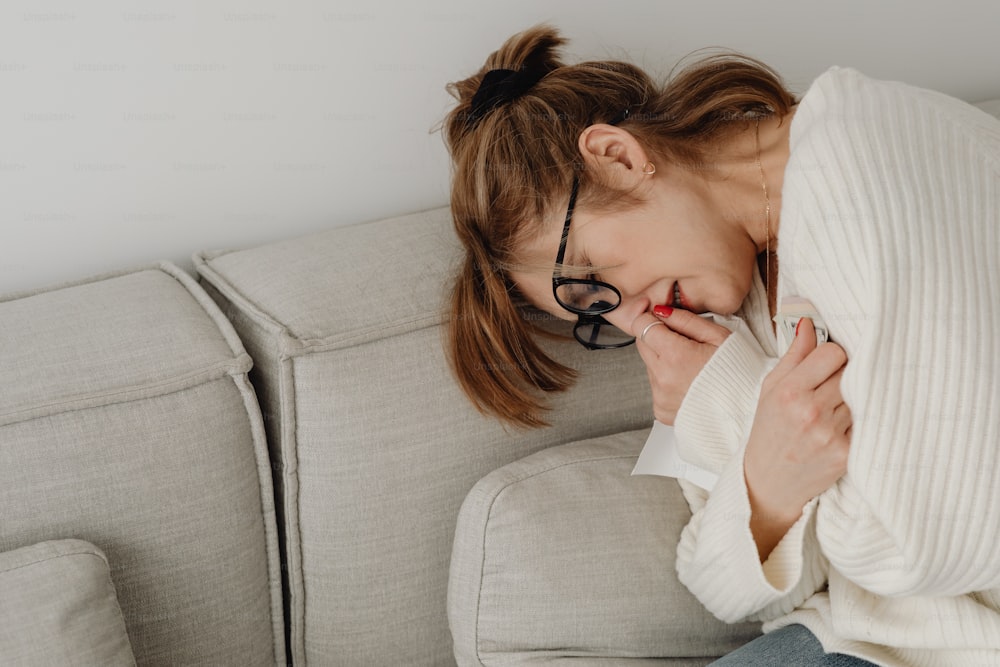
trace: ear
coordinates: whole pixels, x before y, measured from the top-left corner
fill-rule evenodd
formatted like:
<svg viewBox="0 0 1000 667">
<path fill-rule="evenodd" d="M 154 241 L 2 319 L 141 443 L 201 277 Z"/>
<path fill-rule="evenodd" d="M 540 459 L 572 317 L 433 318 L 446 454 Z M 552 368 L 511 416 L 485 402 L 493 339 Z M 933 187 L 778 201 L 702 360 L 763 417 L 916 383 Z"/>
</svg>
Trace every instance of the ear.
<svg viewBox="0 0 1000 667">
<path fill-rule="evenodd" d="M 621 128 L 606 124 L 595 124 L 586 128 L 579 137 L 578 146 L 587 168 L 599 171 L 604 182 L 615 189 L 630 190 L 639 185 L 647 175 L 643 173 L 643 167 L 648 161 L 647 153 L 632 134 Z"/>
</svg>

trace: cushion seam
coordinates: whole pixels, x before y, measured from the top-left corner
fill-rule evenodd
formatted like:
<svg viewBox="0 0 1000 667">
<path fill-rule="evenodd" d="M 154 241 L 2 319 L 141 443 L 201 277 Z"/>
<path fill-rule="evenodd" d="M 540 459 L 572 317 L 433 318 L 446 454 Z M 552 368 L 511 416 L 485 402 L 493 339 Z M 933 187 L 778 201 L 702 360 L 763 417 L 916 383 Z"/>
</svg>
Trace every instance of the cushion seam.
<svg viewBox="0 0 1000 667">
<path fill-rule="evenodd" d="M 0 570 L 0 573 L 4 573 L 13 572 L 28 567 L 49 561 L 67 557 L 80 556 L 90 556 L 98 559 L 108 566 L 107 560 L 96 553 L 92 551 L 82 550 L 76 550 L 65 553 L 52 555 L 43 558 L 39 558 L 23 564 L 7 568 Z"/>
<path fill-rule="evenodd" d="M 241 398 L 250 428 L 250 437 L 253 447 L 253 457 L 257 468 L 258 494 L 260 501 L 260 524 L 263 528 L 264 551 L 267 562 L 269 609 L 272 615 L 271 624 L 274 635 L 273 652 L 275 664 L 279 664 L 285 657 L 284 617 L 283 590 L 281 578 L 280 547 L 278 543 L 277 514 L 268 445 L 259 406 L 248 377 L 244 373 L 231 377 Z M 277 571 L 277 585 L 280 592 L 276 601 L 273 588 L 275 571 Z M 274 616 L 276 611 L 280 621 L 280 634 L 275 627 L 276 621 Z M 273 521 L 268 521 L 267 505 L 269 504 Z"/>
<path fill-rule="evenodd" d="M 422 317 L 409 320 L 402 320 L 389 326 L 375 326 L 364 329 L 334 334 L 324 337 L 315 337 L 299 336 L 285 325 L 284 332 L 288 340 L 294 342 L 295 350 L 289 353 L 296 357 L 304 354 L 342 350 L 390 339 L 442 326 L 444 322 L 439 318 L 432 318 Z"/>
<path fill-rule="evenodd" d="M 504 484 L 502 488 L 498 490 L 490 507 L 490 512 L 492 513 L 493 504 L 498 496 L 509 488 L 515 485 L 528 480 L 539 475 L 566 467 L 586 463 L 590 463 L 599 461 L 632 458 L 637 458 L 636 454 L 614 454 L 612 455 L 603 455 L 564 462 L 541 470 L 535 471 L 512 480 Z"/>
<path fill-rule="evenodd" d="M 289 651 L 294 663 L 297 656 L 307 663 L 306 628 L 306 586 L 303 572 L 302 531 L 300 519 L 301 489 L 298 474 L 298 434 L 299 426 L 295 376 L 295 360 L 293 355 L 279 359 L 278 377 L 280 418 L 281 422 L 277 446 L 280 459 L 284 467 L 294 464 L 294 470 L 282 469 L 283 512 L 286 566 L 287 570 L 289 603 L 288 636 L 291 647 Z M 294 488 L 291 492 L 288 485 L 294 476 Z"/>
<path fill-rule="evenodd" d="M 0 427 L 55 415 L 125 403 L 168 395 L 234 375 L 241 375 L 247 372 L 246 364 L 250 363 L 249 356 L 244 353 L 240 358 L 228 359 L 208 367 L 189 372 L 156 382 L 140 384 L 106 391 L 90 395 L 81 395 L 43 404 L 39 404 L 0 414 Z"/>
<path fill-rule="evenodd" d="M 242 312 L 250 315 L 253 319 L 270 325 L 271 333 L 288 333 L 287 327 L 270 313 L 245 294 L 224 274 L 211 264 L 213 260 L 204 260 L 202 264 L 195 267 L 200 280 L 205 281 Z"/>
<path fill-rule="evenodd" d="M 244 345 L 233 325 L 219 307 L 191 275 L 169 262 L 164 261 L 159 264 L 160 270 L 173 279 L 184 289 L 212 323 L 235 357 L 246 352 Z"/>
</svg>

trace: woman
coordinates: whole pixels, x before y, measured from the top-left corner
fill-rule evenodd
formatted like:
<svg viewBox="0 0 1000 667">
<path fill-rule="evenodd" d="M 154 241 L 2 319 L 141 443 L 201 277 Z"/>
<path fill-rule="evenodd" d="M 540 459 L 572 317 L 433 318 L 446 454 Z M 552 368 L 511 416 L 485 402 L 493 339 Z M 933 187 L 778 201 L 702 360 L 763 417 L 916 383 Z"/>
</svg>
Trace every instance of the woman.
<svg viewBox="0 0 1000 667">
<path fill-rule="evenodd" d="M 679 73 L 661 91 L 640 69 L 617 61 L 563 65 L 557 58 L 560 36 L 544 26 L 513 36 L 477 74 L 450 87 L 460 102 L 445 122 L 454 168 L 452 212 L 467 258 L 455 284 L 450 352 L 461 386 L 480 409 L 516 424 L 539 425 L 544 393 L 568 388 L 573 373 L 543 352 L 519 309 L 519 299 L 572 322 L 577 341 L 595 349 L 635 344 L 649 371 L 656 418 L 674 425 L 682 458 L 721 475 L 711 495 L 684 484 L 693 515 L 678 544 L 678 577 L 722 620 L 763 619 L 765 636 L 721 660 L 720 664 L 970 665 L 1000 663 L 1000 388 L 996 364 L 1000 337 L 1000 122 L 956 99 L 893 82 L 878 82 L 850 69 L 830 68 L 798 102 L 765 65 L 736 55 L 706 59 Z M 771 317 L 788 296 L 810 300 L 835 342 L 817 346 L 811 321 L 805 318 L 780 362 Z M 694 313 L 740 314 L 715 324 Z"/>
</svg>

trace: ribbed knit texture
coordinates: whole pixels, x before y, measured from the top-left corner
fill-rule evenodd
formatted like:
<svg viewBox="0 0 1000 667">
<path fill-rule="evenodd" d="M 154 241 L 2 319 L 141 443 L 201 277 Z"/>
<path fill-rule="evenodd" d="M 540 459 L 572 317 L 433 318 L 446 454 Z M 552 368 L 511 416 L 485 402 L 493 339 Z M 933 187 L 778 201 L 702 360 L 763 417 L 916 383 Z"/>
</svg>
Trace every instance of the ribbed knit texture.
<svg viewBox="0 0 1000 667">
<path fill-rule="evenodd" d="M 1000 121 L 949 96 L 898 83 L 873 80 L 852 69 L 835 67 L 818 77 L 802 100 L 790 127 L 790 156 L 784 176 L 779 244 L 779 295 L 810 299 L 850 358 L 841 388 L 854 420 L 847 476 L 807 506 L 799 520 L 761 567 L 748 525 L 749 507 L 743 473 L 743 448 L 762 379 L 774 362 L 764 350 L 774 344 L 765 307 L 746 307 L 747 326 L 734 332 L 703 372 L 682 406 L 676 429 L 681 455 L 722 475 L 711 496 L 685 484 L 694 515 L 678 546 L 678 576 L 711 611 L 724 620 L 763 618 L 766 631 L 794 622 L 809 626 L 828 651 L 853 654 L 882 665 L 1000 665 Z"/>
</svg>

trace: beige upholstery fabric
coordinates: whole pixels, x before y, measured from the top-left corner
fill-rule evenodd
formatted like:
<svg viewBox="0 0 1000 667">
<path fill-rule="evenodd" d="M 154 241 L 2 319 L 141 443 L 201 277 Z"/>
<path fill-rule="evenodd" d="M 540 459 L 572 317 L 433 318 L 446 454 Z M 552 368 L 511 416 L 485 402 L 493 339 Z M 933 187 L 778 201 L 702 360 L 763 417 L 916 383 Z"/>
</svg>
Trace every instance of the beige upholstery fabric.
<svg viewBox="0 0 1000 667">
<path fill-rule="evenodd" d="M 510 430 L 476 412 L 455 384 L 443 353 L 443 303 L 458 253 L 448 211 L 440 210 L 354 226 L 243 251 L 205 253 L 194 258 L 204 283 L 234 324 L 256 364 L 252 377 L 265 415 L 283 520 L 288 579 L 290 644 L 296 664 L 439 665 L 454 662 L 446 614 L 447 577 L 455 521 L 461 501 L 477 480 L 496 468 L 551 445 L 652 424 L 645 370 L 634 349 L 589 353 L 574 343 L 551 343 L 562 360 L 580 370 L 583 378 L 575 389 L 559 399 L 553 428 L 534 431 Z"/>
<path fill-rule="evenodd" d="M 284 659 L 278 554 L 271 487 L 262 422 L 246 373 L 251 363 L 230 325 L 189 275 L 164 263 L 149 269 L 103 277 L 33 294 L 0 298 L 0 517 L 0 552 L 69 535 L 95 544 L 106 554 L 135 656 L 140 664 L 218 664 L 271 665 Z"/>
<path fill-rule="evenodd" d="M 691 514 L 675 479 L 630 475 L 649 430 L 643 429 L 547 449 L 499 469 L 479 481 L 462 505 L 456 533 L 449 591 L 449 615 L 459 665 L 501 665 L 550 664 L 551 659 L 594 656 L 591 660 L 576 660 L 575 665 L 606 665 L 627 658 L 663 657 L 663 664 L 703 664 L 759 635 L 759 624 L 727 625 L 712 617 L 676 578 L 674 563 L 677 540 Z"/>
<path fill-rule="evenodd" d="M 100 550 L 85 541 L 68 539 L 40 543 L 0 554 L 0 662 L 9 666 L 51 665 L 80 666 L 100 665 L 107 667 L 136 665 L 105 557 Z"/>
</svg>

